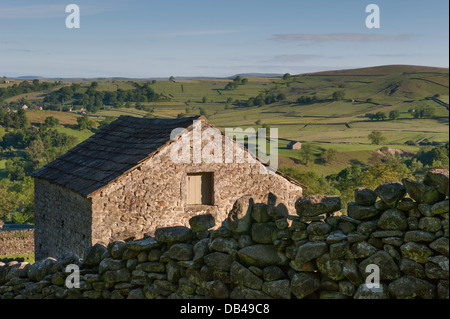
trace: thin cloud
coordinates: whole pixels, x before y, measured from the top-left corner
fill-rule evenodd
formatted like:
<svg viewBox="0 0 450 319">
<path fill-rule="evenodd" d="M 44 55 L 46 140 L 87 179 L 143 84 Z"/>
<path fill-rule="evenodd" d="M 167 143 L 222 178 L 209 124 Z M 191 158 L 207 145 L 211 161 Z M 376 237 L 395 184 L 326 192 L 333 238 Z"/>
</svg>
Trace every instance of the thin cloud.
<svg viewBox="0 0 450 319">
<path fill-rule="evenodd" d="M 374 34 L 350 33 L 341 33 L 337 34 L 277 34 L 273 35 L 272 39 L 281 41 L 304 42 L 329 42 L 333 41 L 344 42 L 367 42 L 390 41 L 405 41 L 411 39 L 412 35 L 405 34 L 394 36 Z"/>
<path fill-rule="evenodd" d="M 296 62 L 303 61 L 311 59 L 318 58 L 322 57 L 322 55 L 307 54 L 286 54 L 284 55 L 279 55 L 275 56 L 271 59 L 268 61 L 274 62 L 272 61 L 283 62 Z"/>
<path fill-rule="evenodd" d="M 198 31 L 187 31 L 181 32 L 165 33 L 161 33 L 151 34 L 148 36 L 153 37 L 174 37 L 195 36 L 216 35 L 227 34 L 231 34 L 241 32 L 237 30 L 200 30 Z"/>
<path fill-rule="evenodd" d="M 388 57 L 388 58 L 395 57 L 407 57 L 412 55 L 409 54 L 372 54 L 369 56 L 378 57 L 383 57 L 381 58 Z"/>
<path fill-rule="evenodd" d="M 0 8 L 0 18 L 7 19 L 33 19 L 54 18 L 65 17 L 69 14 L 65 12 L 66 6 L 65 4 L 63 5 L 36 5 L 13 7 Z M 84 15 L 93 15 L 95 14 L 113 11 L 112 7 L 108 6 L 103 7 L 90 5 L 80 5 L 80 12 Z"/>
</svg>

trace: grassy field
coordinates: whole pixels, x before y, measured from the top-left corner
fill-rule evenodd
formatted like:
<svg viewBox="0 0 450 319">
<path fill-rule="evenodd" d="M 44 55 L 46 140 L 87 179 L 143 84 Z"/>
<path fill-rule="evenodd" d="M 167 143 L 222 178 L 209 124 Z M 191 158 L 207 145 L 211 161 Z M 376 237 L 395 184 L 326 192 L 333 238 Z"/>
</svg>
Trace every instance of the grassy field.
<svg viewBox="0 0 450 319">
<path fill-rule="evenodd" d="M 29 111 L 27 112 L 27 116 L 30 122 L 33 124 L 43 123 L 46 117 L 52 116 L 58 119 L 59 120 L 61 125 L 77 125 L 77 123 L 76 119 L 81 116 L 77 114 L 69 112 L 64 112 L 45 110 L 46 111 L 32 110 L 34 111 Z"/>
</svg>

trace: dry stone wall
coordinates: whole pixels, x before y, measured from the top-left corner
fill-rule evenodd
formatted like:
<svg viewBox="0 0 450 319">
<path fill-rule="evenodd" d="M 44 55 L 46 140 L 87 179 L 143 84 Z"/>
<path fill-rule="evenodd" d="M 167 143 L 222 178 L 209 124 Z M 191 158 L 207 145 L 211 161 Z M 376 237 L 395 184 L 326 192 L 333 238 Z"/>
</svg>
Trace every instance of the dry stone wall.
<svg viewBox="0 0 450 319">
<path fill-rule="evenodd" d="M 34 252 L 34 230 L 33 229 L 29 230 L 3 231 L 0 232 L 0 256 L 22 254 L 29 254 Z"/>
<path fill-rule="evenodd" d="M 429 172 L 423 183 L 405 179 L 401 182 L 386 183 L 375 189 L 355 189 L 355 202 L 349 204 L 347 216 L 336 213 L 341 207 L 340 197 L 315 195 L 300 197 L 295 203 L 296 215 L 290 214 L 284 205 L 278 203 L 275 195 L 269 194 L 265 203 L 258 203 L 250 196 L 243 196 L 235 202 L 224 225 L 216 229 L 211 229 L 216 223 L 212 215 L 198 215 L 189 220 L 190 227 L 179 226 L 156 229 L 154 236 L 135 241 L 115 241 L 106 246 L 97 244 L 87 249 L 84 260 L 70 253 L 57 260 L 48 258 L 32 264 L 13 262 L 0 265 L 0 299 L 38 298 L 141 299 L 170 298 L 208 298 L 227 299 L 277 298 L 284 299 L 307 298 L 338 299 L 349 298 L 359 299 L 414 298 L 449 298 L 449 230 L 448 171 L 436 170 Z M 80 267 L 80 288 L 66 288 L 65 283 L 70 273 L 64 272 L 70 263 Z M 376 289 L 367 286 L 367 277 L 375 272 L 365 272 L 375 266 L 379 269 L 380 287 Z"/>
</svg>

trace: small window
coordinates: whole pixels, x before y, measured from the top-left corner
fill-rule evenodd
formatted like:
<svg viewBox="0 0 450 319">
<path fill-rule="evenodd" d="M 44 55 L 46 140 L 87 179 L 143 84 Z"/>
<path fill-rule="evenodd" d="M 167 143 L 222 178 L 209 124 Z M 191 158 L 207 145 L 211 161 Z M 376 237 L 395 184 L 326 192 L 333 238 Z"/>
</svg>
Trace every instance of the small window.
<svg viewBox="0 0 450 319">
<path fill-rule="evenodd" d="M 187 175 L 187 205 L 213 205 L 213 173 L 193 173 Z"/>
</svg>

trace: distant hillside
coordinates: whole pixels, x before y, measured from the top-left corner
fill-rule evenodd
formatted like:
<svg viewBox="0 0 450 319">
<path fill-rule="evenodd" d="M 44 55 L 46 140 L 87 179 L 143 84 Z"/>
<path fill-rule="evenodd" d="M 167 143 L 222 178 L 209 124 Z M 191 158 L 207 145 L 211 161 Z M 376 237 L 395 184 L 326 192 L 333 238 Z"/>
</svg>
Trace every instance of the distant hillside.
<svg viewBox="0 0 450 319">
<path fill-rule="evenodd" d="M 333 76 L 376 76 L 397 74 L 404 73 L 442 73 L 449 72 L 449 68 L 442 68 L 425 66 L 405 65 L 386 65 L 384 66 L 367 67 L 365 68 L 349 69 L 330 71 L 324 71 L 320 72 L 310 73 L 307 75 Z"/>
<path fill-rule="evenodd" d="M 171 118 L 206 114 L 210 122 L 221 129 L 236 127 L 245 128 L 273 127 L 278 129 L 280 160 L 280 167 L 294 166 L 324 174 L 336 173 L 354 163 L 367 163 L 381 146 L 413 153 L 419 151 L 419 145 L 443 144 L 449 141 L 449 70 L 445 68 L 403 65 L 389 65 L 346 70 L 339 70 L 296 75 L 283 79 L 280 74 L 238 74 L 247 81 L 235 82 L 237 74 L 229 78 L 210 78 L 176 77 L 174 82 L 164 78 L 153 81 L 146 79 L 109 78 L 87 79 L 65 79 L 49 91 L 27 91 L 3 98 L 3 104 L 14 110 L 26 103 L 31 111 L 27 112 L 32 123 L 42 123 L 48 115 L 58 118 L 63 126 L 57 130 L 76 136 L 81 141 L 89 135 L 75 129 L 76 119 L 87 110 L 87 116 L 98 122 L 124 115 Z M 311 144 L 316 154 L 332 149 L 338 152 L 338 158 L 330 165 L 312 162 L 306 167 L 301 163 L 299 152 L 286 147 L 290 140 Z M 387 139 L 384 145 L 372 145 L 368 137 L 372 131 L 379 131 Z M 161 97 L 157 100 L 148 100 L 140 94 L 145 86 Z M 11 83 L 0 83 L 0 95 L 15 84 L 20 84 L 22 80 L 16 80 Z M 122 100 L 118 101 L 118 93 L 125 91 L 130 94 L 121 96 Z"/>
<path fill-rule="evenodd" d="M 271 73 L 243 73 L 241 74 L 237 74 L 229 77 L 227 78 L 232 79 L 238 76 L 245 77 L 255 77 L 270 78 L 274 78 L 283 76 L 283 74 Z"/>
</svg>

